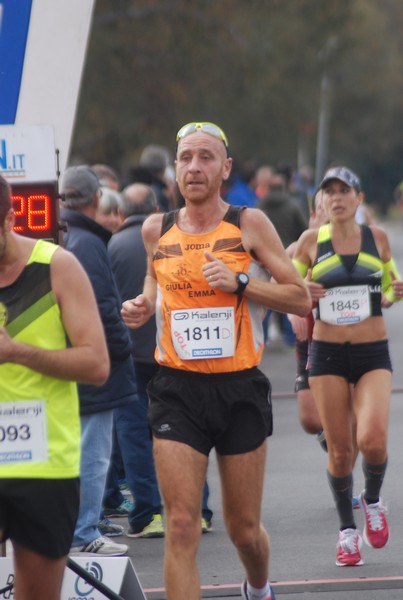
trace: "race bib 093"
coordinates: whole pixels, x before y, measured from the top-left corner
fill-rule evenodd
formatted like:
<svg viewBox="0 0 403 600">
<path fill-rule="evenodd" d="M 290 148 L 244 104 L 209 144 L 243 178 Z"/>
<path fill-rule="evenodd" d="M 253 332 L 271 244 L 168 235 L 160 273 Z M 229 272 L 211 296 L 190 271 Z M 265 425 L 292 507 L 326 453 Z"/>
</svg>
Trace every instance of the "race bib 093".
<svg viewBox="0 0 403 600">
<path fill-rule="evenodd" d="M 42 462 L 48 460 L 47 430 L 46 425 L 45 404 L 44 400 L 31 400 L 27 401 L 0 402 L 0 466 L 18 463 L 25 463 Z"/>
</svg>

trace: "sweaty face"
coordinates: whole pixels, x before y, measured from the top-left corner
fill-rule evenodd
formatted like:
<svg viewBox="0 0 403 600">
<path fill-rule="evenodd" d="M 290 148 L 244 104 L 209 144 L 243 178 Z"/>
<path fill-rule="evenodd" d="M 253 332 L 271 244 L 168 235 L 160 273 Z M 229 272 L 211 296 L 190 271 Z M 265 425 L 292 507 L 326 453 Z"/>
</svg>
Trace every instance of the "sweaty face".
<svg viewBox="0 0 403 600">
<path fill-rule="evenodd" d="M 201 131 L 197 131 L 181 139 L 178 144 L 176 167 L 176 175 L 179 188 L 186 200 L 196 202 L 219 196 L 222 181 L 228 178 L 231 168 L 232 160 L 227 158 L 225 146 L 221 140 Z"/>
</svg>

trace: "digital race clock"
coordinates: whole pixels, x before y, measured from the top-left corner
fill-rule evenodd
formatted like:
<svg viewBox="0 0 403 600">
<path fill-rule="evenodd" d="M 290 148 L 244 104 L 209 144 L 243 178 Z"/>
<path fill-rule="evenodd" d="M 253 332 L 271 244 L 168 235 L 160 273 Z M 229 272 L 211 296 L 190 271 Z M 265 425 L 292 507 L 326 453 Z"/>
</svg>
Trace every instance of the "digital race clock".
<svg viewBox="0 0 403 600">
<path fill-rule="evenodd" d="M 21 183 L 15 184 L 11 183 L 13 204 L 15 215 L 15 222 L 14 231 L 31 238 L 48 240 L 58 243 L 59 233 L 58 210 L 58 195 L 57 182 L 33 183 Z"/>
</svg>

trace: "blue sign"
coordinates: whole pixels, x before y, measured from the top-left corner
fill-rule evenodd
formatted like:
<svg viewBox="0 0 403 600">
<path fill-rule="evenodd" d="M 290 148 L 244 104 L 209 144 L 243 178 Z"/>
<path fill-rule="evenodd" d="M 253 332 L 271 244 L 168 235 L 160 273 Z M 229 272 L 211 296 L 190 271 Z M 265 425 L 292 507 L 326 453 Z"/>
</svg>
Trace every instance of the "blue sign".
<svg viewBox="0 0 403 600">
<path fill-rule="evenodd" d="M 0 124 L 14 124 L 17 110 L 21 83 L 27 38 L 30 19 L 32 0 L 0 0 Z"/>
</svg>

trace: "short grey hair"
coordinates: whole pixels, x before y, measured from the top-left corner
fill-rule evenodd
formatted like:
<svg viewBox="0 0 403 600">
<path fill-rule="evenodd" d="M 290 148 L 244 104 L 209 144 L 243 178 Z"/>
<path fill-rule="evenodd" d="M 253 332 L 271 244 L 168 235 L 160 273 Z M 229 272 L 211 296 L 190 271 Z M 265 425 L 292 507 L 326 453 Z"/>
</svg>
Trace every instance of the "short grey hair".
<svg viewBox="0 0 403 600">
<path fill-rule="evenodd" d="M 118 211 L 122 209 L 122 198 L 120 193 L 110 188 L 104 186 L 100 188 L 102 193 L 98 205 L 98 210 L 103 214 L 118 214 Z"/>
<path fill-rule="evenodd" d="M 146 168 L 155 175 L 159 173 L 164 171 L 167 166 L 172 162 L 168 149 L 163 146 L 158 145 L 154 144 L 150 144 L 144 148 L 140 156 L 139 165 Z"/>
<path fill-rule="evenodd" d="M 136 183 L 128 186 L 122 191 L 121 198 L 122 199 L 121 208 L 123 214 L 125 218 L 134 215 L 148 215 L 158 211 L 158 202 L 156 194 L 152 187 L 144 184 Z"/>
</svg>

